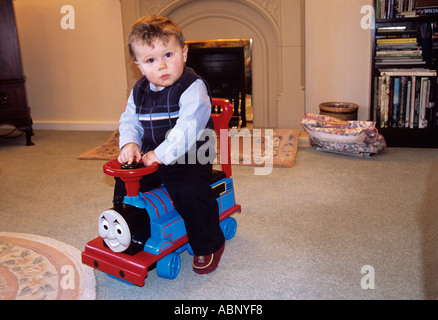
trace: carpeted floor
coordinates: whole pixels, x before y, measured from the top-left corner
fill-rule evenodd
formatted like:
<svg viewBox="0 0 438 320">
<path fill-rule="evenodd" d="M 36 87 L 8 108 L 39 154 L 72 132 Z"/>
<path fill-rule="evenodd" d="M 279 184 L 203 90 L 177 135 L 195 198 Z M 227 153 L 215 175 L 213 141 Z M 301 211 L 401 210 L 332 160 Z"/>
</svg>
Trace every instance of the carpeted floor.
<svg viewBox="0 0 438 320">
<path fill-rule="evenodd" d="M 185 251 L 181 256 L 182 264 L 180 273 L 175 280 L 161 279 L 151 270 L 144 287 L 134 287 L 113 279 L 100 272 L 96 272 L 96 299 L 199 300 L 279 299 L 355 299 L 359 300 L 380 299 L 436 299 L 438 295 L 437 283 L 438 257 L 438 149 L 405 149 L 389 148 L 369 159 L 365 159 L 319 152 L 309 147 L 298 147 L 294 168 L 275 168 L 270 175 L 257 176 L 251 166 L 232 166 L 237 202 L 242 205 L 242 213 L 236 216 L 238 227 L 236 236 L 228 242 L 219 268 L 212 275 L 200 276 L 191 271 L 191 257 Z M 0 140 L 0 166 L 3 172 L 0 178 L 0 231 L 28 233 L 49 237 L 73 246 L 82 251 L 86 243 L 97 236 L 97 218 L 102 211 L 110 207 L 114 182 L 102 172 L 103 161 L 78 161 L 76 156 L 105 142 L 112 132 L 69 132 L 36 130 L 33 140 L 36 146 L 26 147 L 23 140 Z"/>
</svg>

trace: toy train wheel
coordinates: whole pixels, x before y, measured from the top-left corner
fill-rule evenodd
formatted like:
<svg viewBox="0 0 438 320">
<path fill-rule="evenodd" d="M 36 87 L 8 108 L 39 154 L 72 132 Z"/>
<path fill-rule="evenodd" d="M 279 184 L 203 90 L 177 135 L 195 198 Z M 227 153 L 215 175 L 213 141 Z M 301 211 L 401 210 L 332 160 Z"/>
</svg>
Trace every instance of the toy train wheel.
<svg viewBox="0 0 438 320">
<path fill-rule="evenodd" d="M 181 259 L 178 253 L 172 252 L 157 262 L 156 267 L 157 272 L 158 276 L 168 279 L 175 279 L 177 276 L 180 270 L 181 264 Z"/>
<path fill-rule="evenodd" d="M 236 233 L 237 229 L 237 222 L 235 218 L 231 217 L 227 217 L 227 218 L 220 222 L 220 226 L 223 232 L 225 239 L 229 240 L 233 238 Z"/>
</svg>

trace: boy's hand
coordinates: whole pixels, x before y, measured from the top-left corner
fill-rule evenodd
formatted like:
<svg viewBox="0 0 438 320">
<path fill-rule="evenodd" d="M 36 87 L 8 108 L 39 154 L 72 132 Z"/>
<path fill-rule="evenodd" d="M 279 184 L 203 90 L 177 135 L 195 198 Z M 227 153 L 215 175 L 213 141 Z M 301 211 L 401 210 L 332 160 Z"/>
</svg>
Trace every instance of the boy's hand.
<svg viewBox="0 0 438 320">
<path fill-rule="evenodd" d="M 142 159 L 145 166 L 149 166 L 153 163 L 156 162 L 159 164 L 163 164 L 162 161 L 159 160 L 155 154 L 154 151 L 150 151 L 143 155 Z"/>
<path fill-rule="evenodd" d="M 121 164 L 126 163 L 130 164 L 134 162 L 139 162 L 142 158 L 138 145 L 134 143 L 127 143 L 122 149 L 118 158 L 118 162 Z"/>
</svg>

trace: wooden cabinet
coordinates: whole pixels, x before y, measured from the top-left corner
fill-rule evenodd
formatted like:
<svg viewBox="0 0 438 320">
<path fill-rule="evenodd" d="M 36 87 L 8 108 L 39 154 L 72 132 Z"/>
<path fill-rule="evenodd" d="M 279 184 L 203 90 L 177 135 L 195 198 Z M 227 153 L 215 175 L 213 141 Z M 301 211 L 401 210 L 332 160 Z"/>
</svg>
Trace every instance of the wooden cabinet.
<svg viewBox="0 0 438 320">
<path fill-rule="evenodd" d="M 25 78 L 23 74 L 22 67 L 19 43 L 12 0 L 0 0 L 0 124 L 12 124 L 18 129 L 26 133 L 26 145 L 34 145 L 30 138 L 33 134 L 32 121 L 30 114 L 30 109 L 27 104 L 25 88 Z"/>
</svg>

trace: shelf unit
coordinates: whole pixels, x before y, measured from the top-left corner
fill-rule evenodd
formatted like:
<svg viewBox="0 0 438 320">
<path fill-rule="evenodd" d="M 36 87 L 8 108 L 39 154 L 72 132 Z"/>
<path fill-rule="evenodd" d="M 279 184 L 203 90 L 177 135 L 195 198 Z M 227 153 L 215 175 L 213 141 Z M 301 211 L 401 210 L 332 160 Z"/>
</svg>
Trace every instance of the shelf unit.
<svg viewBox="0 0 438 320">
<path fill-rule="evenodd" d="M 30 113 L 30 109 L 27 104 L 25 85 L 25 78 L 23 74 L 20 50 L 12 0 L 0 0 L 0 95 L 0 124 L 12 124 L 19 130 L 26 134 L 26 145 L 34 145 L 30 137 L 33 135 L 32 120 Z"/>
<path fill-rule="evenodd" d="M 370 119 L 375 122 L 380 133 L 384 136 L 388 146 L 395 147 L 438 148 L 438 96 L 437 92 L 438 84 L 438 14 L 428 15 L 418 15 L 414 9 L 409 12 L 398 10 L 397 5 L 410 1 L 388 0 L 375 0 L 376 16 L 375 27 L 372 31 L 373 46 L 372 57 L 372 81 Z M 382 3 L 391 6 L 383 9 Z"/>
</svg>

